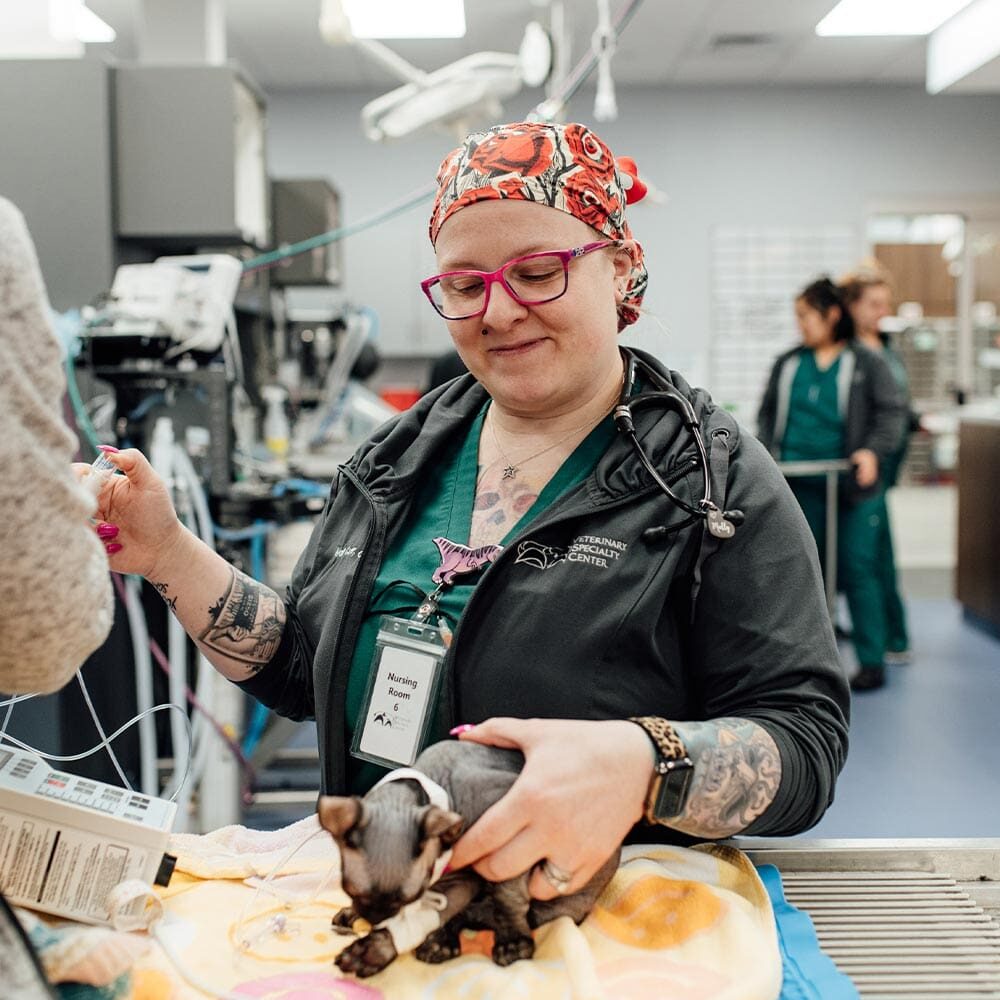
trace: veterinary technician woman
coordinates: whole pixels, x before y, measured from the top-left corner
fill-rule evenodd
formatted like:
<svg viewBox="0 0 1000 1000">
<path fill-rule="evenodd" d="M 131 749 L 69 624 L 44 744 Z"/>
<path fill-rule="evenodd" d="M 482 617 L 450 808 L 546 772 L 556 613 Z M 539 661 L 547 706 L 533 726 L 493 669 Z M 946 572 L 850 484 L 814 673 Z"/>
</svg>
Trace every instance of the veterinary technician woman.
<svg viewBox="0 0 1000 1000">
<path fill-rule="evenodd" d="M 849 458 L 854 468 L 840 483 L 837 525 L 837 585 L 845 592 L 851 616 L 855 649 L 860 668 L 850 682 L 854 690 L 870 690 L 883 685 L 887 633 L 885 603 L 883 598 L 880 537 L 885 508 L 880 478 L 883 465 L 900 441 L 905 411 L 901 393 L 887 366 L 878 356 L 854 341 L 855 327 L 840 290 L 826 277 L 804 288 L 794 303 L 803 344 L 776 360 L 758 414 L 760 439 L 783 461 Z M 821 551 L 825 551 L 825 478 L 804 476 L 791 482 Z"/>
<path fill-rule="evenodd" d="M 143 574 L 163 590 L 181 620 L 219 670 L 283 715 L 317 718 L 324 790 L 361 790 L 372 778 L 348 752 L 370 666 L 377 620 L 382 614 L 413 615 L 435 588 L 436 619 L 453 630 L 431 739 L 476 722 L 462 737 L 523 748 L 527 763 L 514 789 L 457 842 L 454 865 L 473 863 L 487 879 L 509 878 L 547 859 L 530 881 L 539 899 L 581 887 L 647 812 L 659 823 L 653 835 L 683 842 L 738 833 L 789 834 L 813 825 L 828 805 L 845 755 L 848 695 L 827 616 L 815 548 L 799 509 L 772 459 L 702 392 L 645 355 L 633 380 L 618 342 L 618 331 L 633 321 L 647 281 L 642 252 L 624 218 L 626 200 L 643 190 L 637 178 L 619 169 L 606 145 L 584 126 L 521 123 L 473 134 L 443 161 L 430 227 L 440 273 L 422 283 L 471 373 L 447 383 L 382 427 L 337 474 L 323 515 L 283 597 L 238 573 L 178 525 L 161 485 L 138 453 L 122 452 L 116 461 L 126 473 L 102 498 L 105 519 L 119 526 L 123 549 L 112 558 L 115 569 Z M 675 407 L 637 405 L 633 414 L 636 442 L 687 510 L 663 494 L 610 416 L 620 398 L 651 389 L 680 394 L 697 417 L 708 462 Z M 707 534 L 700 504 L 710 463 L 714 504 L 743 525 L 715 524 L 725 538 Z M 436 589 L 432 577 L 443 561 L 452 582 Z"/>
</svg>

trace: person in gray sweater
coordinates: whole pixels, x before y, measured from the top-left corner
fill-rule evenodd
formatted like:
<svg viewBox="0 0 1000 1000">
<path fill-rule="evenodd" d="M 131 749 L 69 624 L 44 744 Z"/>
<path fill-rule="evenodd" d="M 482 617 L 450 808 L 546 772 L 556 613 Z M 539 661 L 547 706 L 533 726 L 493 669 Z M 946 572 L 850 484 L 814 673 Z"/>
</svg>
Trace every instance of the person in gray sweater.
<svg viewBox="0 0 1000 1000">
<path fill-rule="evenodd" d="M 85 659 L 105 640 L 113 620 L 113 599 L 105 545 L 90 523 L 97 504 L 70 469 L 77 442 L 62 418 L 61 401 L 66 388 L 60 348 L 49 318 L 47 298 L 34 248 L 24 218 L 14 205 L 0 196 L 0 469 L 0 532 L 4 567 L 0 579 L 0 691 L 7 693 L 52 692 L 69 682 Z"/>
</svg>

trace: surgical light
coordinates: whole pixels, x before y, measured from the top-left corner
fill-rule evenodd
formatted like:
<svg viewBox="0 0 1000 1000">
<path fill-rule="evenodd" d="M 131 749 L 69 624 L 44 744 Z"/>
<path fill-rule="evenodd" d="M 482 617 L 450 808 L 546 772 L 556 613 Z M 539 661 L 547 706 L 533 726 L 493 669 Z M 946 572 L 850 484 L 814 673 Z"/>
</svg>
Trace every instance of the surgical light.
<svg viewBox="0 0 1000 1000">
<path fill-rule="evenodd" d="M 972 0 L 841 0 L 816 26 L 816 34 L 822 36 L 896 36 L 929 34 L 969 4 Z"/>
<path fill-rule="evenodd" d="M 350 22 L 352 34 L 360 38 L 460 38 L 466 35 L 464 0 L 431 0 L 421 3 L 415 3 L 410 0 L 343 0 L 343 8 Z"/>
</svg>

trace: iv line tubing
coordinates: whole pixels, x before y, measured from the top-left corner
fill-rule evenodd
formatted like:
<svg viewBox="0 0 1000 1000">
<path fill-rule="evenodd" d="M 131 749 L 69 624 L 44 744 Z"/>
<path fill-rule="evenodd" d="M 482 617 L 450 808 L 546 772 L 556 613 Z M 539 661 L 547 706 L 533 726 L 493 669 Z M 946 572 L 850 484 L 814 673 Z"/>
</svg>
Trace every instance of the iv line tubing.
<svg viewBox="0 0 1000 1000">
<path fill-rule="evenodd" d="M 129 728 L 139 721 L 141 717 L 137 715 L 129 720 L 94 747 L 78 754 L 66 755 L 58 755 L 49 753 L 28 744 L 8 734 L 3 737 L 6 742 L 35 755 L 45 760 L 60 763 L 66 763 L 84 759 L 103 749 Z M 187 730 L 190 741 L 190 726 L 186 713 L 182 707 L 171 704 L 161 704 L 148 710 L 144 715 L 166 710 L 174 710 L 180 712 L 188 723 Z M 187 779 L 187 773 L 182 777 L 181 786 Z M 171 801 L 175 800 L 176 796 L 172 796 Z"/>
<path fill-rule="evenodd" d="M 201 703 L 194 692 L 186 687 L 185 692 L 187 702 L 207 719 L 220 738 L 228 747 L 240 763 L 247 775 L 250 781 L 253 777 L 254 771 L 253 767 L 242 751 L 240 747 L 226 732 L 222 725 Z M 155 639 L 149 637 L 148 642 L 149 650 L 159 666 L 164 673 L 169 673 L 169 663 L 165 654 Z M 124 587 L 119 574 L 112 574 L 112 580 L 124 602 Z"/>
<path fill-rule="evenodd" d="M 103 740 L 107 741 L 107 737 L 94 706 L 82 674 L 82 669 L 76 673 L 76 679 L 80 688 L 89 712 L 99 735 Z M 106 745 L 108 755 L 124 786 L 130 791 L 134 790 L 110 744 Z"/>
<path fill-rule="evenodd" d="M 211 735 L 209 731 L 208 715 L 214 711 L 213 690 L 215 669 L 199 648 L 197 652 L 197 677 L 195 693 L 199 702 L 206 707 L 204 713 L 199 713 L 195 720 L 194 774 L 199 782 L 203 776 L 212 748 Z M 187 483 L 189 497 L 192 503 L 194 527 L 200 538 L 214 551 L 215 547 L 212 523 L 207 500 L 201 483 L 186 450 L 180 444 L 175 444 L 174 457 L 174 469 Z"/>
<path fill-rule="evenodd" d="M 154 704 L 152 669 L 147 622 L 141 604 L 141 586 L 137 578 L 130 576 L 125 578 L 123 586 L 119 576 L 115 574 L 113 578 L 126 611 L 132 642 L 136 683 L 136 697 L 138 711 L 143 712 Z M 143 793 L 150 795 L 159 795 L 159 777 L 157 767 L 157 750 L 155 724 L 151 716 L 147 716 L 139 722 L 140 782 Z"/>
</svg>

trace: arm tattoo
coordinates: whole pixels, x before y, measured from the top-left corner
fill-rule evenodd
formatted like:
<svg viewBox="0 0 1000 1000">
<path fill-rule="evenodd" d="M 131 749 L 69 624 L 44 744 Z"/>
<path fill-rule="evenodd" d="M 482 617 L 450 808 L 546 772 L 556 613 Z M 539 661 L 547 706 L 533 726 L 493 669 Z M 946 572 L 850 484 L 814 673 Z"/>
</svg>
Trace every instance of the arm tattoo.
<svg viewBox="0 0 1000 1000">
<path fill-rule="evenodd" d="M 211 623 L 198 637 L 200 642 L 208 648 L 245 664 L 252 673 L 257 673 L 271 660 L 277 649 L 283 632 L 286 616 L 284 604 L 270 588 L 233 569 L 228 589 L 208 611 Z"/>
<path fill-rule="evenodd" d="M 728 837 L 742 831 L 770 805 L 776 795 L 781 779 L 781 762 L 778 748 L 770 734 L 758 724 L 740 718 L 725 718 L 704 722 L 673 723 L 674 727 L 684 741 L 695 767 L 691 791 L 684 812 L 671 826 L 691 835 L 712 838 Z"/>
<path fill-rule="evenodd" d="M 176 596 L 170 597 L 166 583 L 151 582 L 151 586 L 157 591 L 171 611 L 176 613 L 176 606 L 177 600 Z"/>
</svg>

